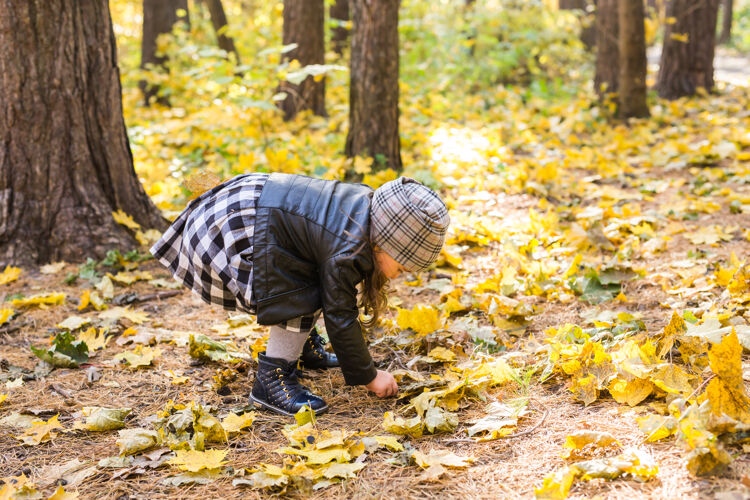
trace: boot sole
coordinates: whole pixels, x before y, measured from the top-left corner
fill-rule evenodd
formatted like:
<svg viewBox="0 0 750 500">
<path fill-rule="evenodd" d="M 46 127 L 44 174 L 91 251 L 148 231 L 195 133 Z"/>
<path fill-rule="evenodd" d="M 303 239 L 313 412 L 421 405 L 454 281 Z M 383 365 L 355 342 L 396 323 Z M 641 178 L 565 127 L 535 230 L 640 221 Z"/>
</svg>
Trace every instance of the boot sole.
<svg viewBox="0 0 750 500">
<path fill-rule="evenodd" d="M 251 402 L 255 405 L 259 406 L 275 413 L 291 417 L 295 417 L 295 413 L 291 413 L 277 407 L 271 405 L 254 397 L 251 393 L 249 398 Z M 314 409 L 315 415 L 325 414 L 329 409 L 328 405 L 327 405 L 315 411 Z"/>
</svg>

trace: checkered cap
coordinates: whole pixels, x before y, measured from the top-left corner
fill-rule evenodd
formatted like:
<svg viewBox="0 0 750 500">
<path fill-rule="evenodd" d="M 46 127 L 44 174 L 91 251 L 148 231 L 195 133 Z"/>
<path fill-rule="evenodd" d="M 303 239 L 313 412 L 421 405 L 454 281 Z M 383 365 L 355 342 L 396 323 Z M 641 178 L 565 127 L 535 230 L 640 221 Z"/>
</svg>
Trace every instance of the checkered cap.
<svg viewBox="0 0 750 500">
<path fill-rule="evenodd" d="M 383 185 L 374 192 L 371 209 L 371 236 L 374 243 L 409 271 L 420 271 L 429 267 L 437 258 L 442 248 L 450 221 L 447 209 L 437 193 L 415 180 L 407 177 L 401 177 Z"/>
</svg>

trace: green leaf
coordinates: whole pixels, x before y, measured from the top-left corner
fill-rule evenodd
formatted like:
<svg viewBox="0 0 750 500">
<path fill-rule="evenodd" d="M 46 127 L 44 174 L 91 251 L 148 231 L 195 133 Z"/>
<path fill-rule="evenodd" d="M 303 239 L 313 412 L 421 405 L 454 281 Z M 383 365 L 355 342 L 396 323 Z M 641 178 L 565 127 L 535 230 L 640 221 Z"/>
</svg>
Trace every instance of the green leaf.
<svg viewBox="0 0 750 500">
<path fill-rule="evenodd" d="M 55 337 L 52 348 L 47 349 L 30 346 L 33 353 L 42 360 L 51 364 L 57 367 L 64 367 L 75 368 L 88 361 L 88 347 L 85 342 L 77 341 L 70 332 L 62 332 Z"/>
</svg>

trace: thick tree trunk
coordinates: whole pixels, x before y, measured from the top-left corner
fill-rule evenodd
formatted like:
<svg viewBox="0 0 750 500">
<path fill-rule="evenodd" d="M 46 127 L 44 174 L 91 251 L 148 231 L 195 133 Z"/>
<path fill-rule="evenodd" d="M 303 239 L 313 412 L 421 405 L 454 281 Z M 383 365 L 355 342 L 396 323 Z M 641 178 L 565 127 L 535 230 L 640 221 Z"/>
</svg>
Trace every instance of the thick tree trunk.
<svg viewBox="0 0 750 500">
<path fill-rule="evenodd" d="M 596 59 L 594 85 L 596 91 L 600 98 L 604 98 L 608 94 L 617 92 L 619 88 L 619 68 L 617 62 L 619 58 L 619 43 L 618 0 L 598 0 L 596 11 Z"/>
<path fill-rule="evenodd" d="M 620 45 L 619 49 L 620 57 L 619 96 L 619 115 L 623 118 L 649 116 L 646 81 L 647 67 L 644 16 L 644 6 L 642 1 L 631 1 L 619 0 L 619 35 Z"/>
<path fill-rule="evenodd" d="M 351 46 L 350 97 L 349 132 L 347 136 L 345 154 L 350 157 L 358 155 L 382 158 L 385 167 L 400 171 L 402 167 L 399 139 L 399 79 L 398 0 L 353 0 L 351 6 L 353 29 Z"/>
<path fill-rule="evenodd" d="M 722 0 L 722 5 L 723 9 L 722 16 L 722 28 L 721 33 L 719 37 L 718 43 L 725 44 L 729 42 L 731 37 L 731 33 L 733 12 L 733 0 Z"/>
<path fill-rule="evenodd" d="M 283 43 L 286 45 L 296 43 L 297 47 L 284 55 L 286 60 L 297 60 L 302 67 L 314 64 L 324 64 L 324 35 L 325 11 L 324 0 L 284 0 L 283 17 Z M 302 110 L 312 110 L 316 115 L 325 116 L 325 77 L 316 82 L 313 77 L 309 76 L 298 85 L 285 81 L 281 83 L 280 90 L 286 93 L 287 97 L 280 103 L 280 107 L 284 112 L 284 119 L 289 120 Z"/>
<path fill-rule="evenodd" d="M 677 22 L 666 25 L 657 86 L 660 97 L 673 99 L 694 94 L 699 86 L 710 92 L 714 87 L 713 66 L 719 0 L 671 0 L 667 8 L 667 18 L 674 17 Z"/>
<path fill-rule="evenodd" d="M 111 212 L 122 209 L 145 227 L 165 228 L 166 222 L 145 193 L 134 171 L 122 112 L 120 83 L 115 43 L 107 0 L 0 0 L 0 67 L 0 226 L 0 262 L 29 265 L 63 259 L 77 261 L 89 256 L 101 256 L 113 248 L 129 250 L 137 244 L 124 227 L 114 222 Z"/>
<path fill-rule="evenodd" d="M 179 20 L 189 23 L 187 12 L 188 7 L 187 0 L 143 0 L 143 17 L 141 51 L 141 69 L 150 64 L 164 66 L 167 57 L 157 55 L 157 39 L 160 34 L 171 32 L 175 23 Z M 146 106 L 150 101 L 158 92 L 158 87 L 143 80 L 138 83 L 144 95 Z M 177 11 L 181 9 L 187 14 L 183 17 L 179 17 Z M 168 105 L 168 101 L 164 99 L 158 99 L 161 104 Z"/>
<path fill-rule="evenodd" d="M 238 64 L 240 63 L 240 58 L 233 39 L 225 34 L 225 29 L 228 24 L 225 11 L 221 0 L 204 0 L 208 7 L 211 19 L 217 38 L 218 46 L 228 54 L 230 53 L 234 53 Z"/>
<path fill-rule="evenodd" d="M 350 19 L 349 6 L 349 0 L 337 0 L 330 6 L 329 13 L 330 20 L 336 20 L 340 23 L 344 23 Z M 342 55 L 344 50 L 347 46 L 349 31 L 346 27 L 340 25 L 332 29 L 331 41 L 333 46 L 333 49 L 337 54 Z"/>
</svg>

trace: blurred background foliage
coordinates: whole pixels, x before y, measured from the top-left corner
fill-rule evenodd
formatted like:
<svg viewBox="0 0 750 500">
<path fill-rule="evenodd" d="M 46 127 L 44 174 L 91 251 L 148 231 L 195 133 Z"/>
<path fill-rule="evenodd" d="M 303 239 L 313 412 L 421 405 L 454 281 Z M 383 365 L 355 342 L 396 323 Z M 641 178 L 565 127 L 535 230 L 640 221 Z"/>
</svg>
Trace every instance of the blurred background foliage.
<svg viewBox="0 0 750 500">
<path fill-rule="evenodd" d="M 169 56 L 165 66 L 140 70 L 141 0 L 110 0 L 110 4 L 117 41 L 123 91 L 124 112 L 137 172 L 153 199 L 167 214 L 179 212 L 191 194 L 183 185 L 184 178 L 194 172 L 208 172 L 224 179 L 241 173 L 267 171 L 303 173 L 328 178 L 343 178 L 347 169 L 365 175 L 364 182 L 375 186 L 397 175 L 391 171 L 369 173 L 373 159 L 360 158 L 348 159 L 343 154 L 348 118 L 348 53 L 338 56 L 326 41 L 326 108 L 329 116 L 324 118 L 304 112 L 286 123 L 276 105 L 280 80 L 301 69 L 295 62 L 282 61 L 282 3 L 256 0 L 223 0 L 229 23 L 225 33 L 234 39 L 241 61 L 219 49 L 207 10 L 200 1 L 189 3 L 190 28 L 179 22 L 172 33 L 158 37 L 158 51 Z M 457 172 L 436 172 L 439 159 L 446 159 L 447 140 L 464 149 L 467 141 L 481 142 L 483 154 L 475 159 L 485 168 L 504 170 L 503 153 L 516 142 L 528 142 L 528 129 L 556 113 L 560 118 L 572 112 L 578 113 L 577 132 L 592 131 L 603 118 L 593 105 L 592 77 L 594 53 L 582 44 L 579 30 L 594 18 L 581 11 L 557 9 L 557 0 L 489 0 L 477 2 L 402 0 L 399 16 L 400 50 L 400 131 L 404 173 L 434 186 L 456 173 L 454 182 L 462 182 Z M 741 51 L 750 49 L 750 2 L 740 0 L 735 7 L 732 45 Z M 144 79 L 160 86 L 160 95 L 169 98 L 170 108 L 157 104 L 145 107 L 137 82 Z M 647 42 L 657 43 L 661 21 L 654 10 L 646 25 Z M 507 191 L 521 189 L 530 173 L 508 170 Z M 553 174 L 541 163 L 536 170 L 542 178 Z"/>
</svg>

